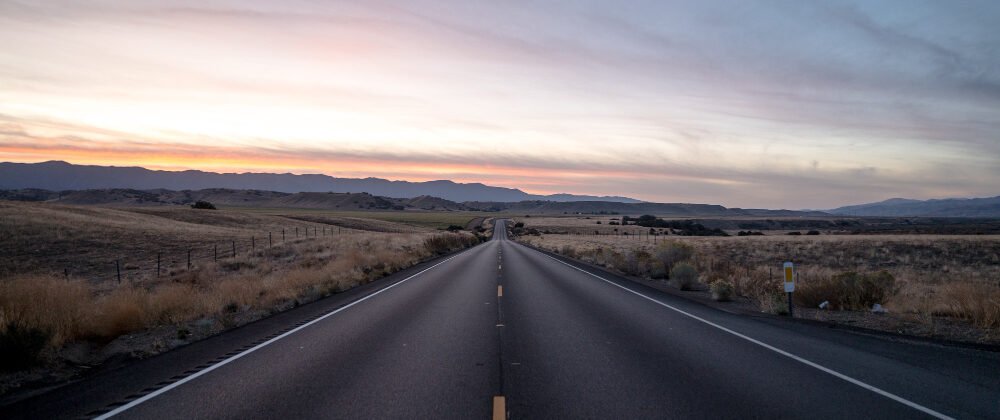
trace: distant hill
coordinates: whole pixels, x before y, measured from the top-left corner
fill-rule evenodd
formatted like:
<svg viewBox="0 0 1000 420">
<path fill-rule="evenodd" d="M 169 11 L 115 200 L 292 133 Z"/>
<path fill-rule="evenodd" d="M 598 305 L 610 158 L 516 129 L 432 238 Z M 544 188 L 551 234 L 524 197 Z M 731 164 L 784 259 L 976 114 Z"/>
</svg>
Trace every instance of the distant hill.
<svg viewBox="0 0 1000 420">
<path fill-rule="evenodd" d="M 53 191 L 36 189 L 0 190 L 0 200 L 25 201 L 40 201 L 71 205 L 134 206 L 187 205 L 202 200 L 221 206 L 325 209 L 334 210 L 426 210 L 453 211 L 468 210 L 464 205 L 440 198 L 423 196 L 411 199 L 374 196 L 367 193 L 290 193 L 256 190 L 213 189 L 176 191 L 162 189 L 152 190 L 117 189 Z"/>
<path fill-rule="evenodd" d="M 895 198 L 875 203 L 847 206 L 829 210 L 829 213 L 840 215 L 890 217 L 966 217 L 987 218 L 1000 217 L 1000 196 L 987 198 L 918 200 Z"/>
<path fill-rule="evenodd" d="M 613 214 L 634 215 L 649 214 L 663 216 L 696 216 L 700 217 L 717 216 L 752 216 L 779 217 L 830 216 L 826 213 L 815 211 L 802 211 L 728 208 L 719 205 L 680 203 L 624 203 L 604 201 L 589 201 L 559 202 L 534 200 L 509 203 L 497 202 L 462 202 L 469 209 L 484 211 L 501 211 L 530 214 Z"/>
<path fill-rule="evenodd" d="M 136 167 L 115 167 L 76 165 L 60 161 L 51 161 L 31 164 L 0 162 L 0 190 L 40 189 L 54 191 L 123 189 L 134 190 L 153 190 L 162 189 L 175 191 L 216 189 L 273 191 L 287 193 L 314 192 L 358 193 L 366 192 L 376 196 L 402 198 L 414 198 L 422 196 L 437 197 L 454 202 L 471 201 L 490 201 L 513 202 L 526 200 L 571 201 L 592 200 L 637 203 L 641 201 L 625 197 L 604 197 L 558 194 L 549 196 L 529 194 L 517 189 L 490 186 L 478 183 L 457 183 L 446 180 L 422 182 L 393 181 L 377 178 L 338 178 L 317 174 L 304 175 L 263 173 L 219 173 L 199 171 L 159 171 Z"/>
<path fill-rule="evenodd" d="M 728 208 L 718 205 L 678 203 L 625 203 L 602 201 L 586 201 L 564 202 L 533 200 L 507 203 L 503 202 L 466 202 L 460 203 L 432 196 L 420 196 L 412 198 L 392 198 L 363 193 L 304 192 L 292 193 L 258 190 L 214 189 L 176 191 L 164 189 L 141 190 L 131 189 L 101 189 L 54 191 L 38 189 L 0 190 L 0 200 L 47 202 L 71 205 L 136 206 L 188 205 L 200 200 L 207 201 L 219 206 L 277 208 L 298 208 L 340 210 L 403 210 L 507 212 L 531 214 L 603 214 L 679 216 L 703 217 L 720 216 L 800 217 L 809 216 L 830 216 L 821 212 Z"/>
</svg>

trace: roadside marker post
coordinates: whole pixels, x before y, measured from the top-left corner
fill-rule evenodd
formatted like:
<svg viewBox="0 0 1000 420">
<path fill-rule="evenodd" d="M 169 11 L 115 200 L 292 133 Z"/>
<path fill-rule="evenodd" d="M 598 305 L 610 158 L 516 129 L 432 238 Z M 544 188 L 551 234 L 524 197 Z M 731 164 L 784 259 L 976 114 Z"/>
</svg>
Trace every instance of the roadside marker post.
<svg viewBox="0 0 1000 420">
<path fill-rule="evenodd" d="M 787 294 L 788 298 L 788 304 L 789 316 L 794 317 L 792 298 L 792 294 L 795 288 L 795 274 L 793 262 L 785 262 L 783 266 L 784 276 L 784 290 Z"/>
</svg>

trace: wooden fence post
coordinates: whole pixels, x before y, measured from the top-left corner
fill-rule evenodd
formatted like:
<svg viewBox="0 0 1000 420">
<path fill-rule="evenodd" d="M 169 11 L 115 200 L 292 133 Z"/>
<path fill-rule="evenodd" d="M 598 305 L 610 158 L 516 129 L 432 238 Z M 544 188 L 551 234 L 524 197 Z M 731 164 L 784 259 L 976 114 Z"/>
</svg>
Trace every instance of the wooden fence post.
<svg viewBox="0 0 1000 420">
<path fill-rule="evenodd" d="M 232 241 L 232 257 L 235 258 L 236 256 L 236 246 L 235 241 L 236 240 Z"/>
<path fill-rule="evenodd" d="M 116 265 L 117 281 L 120 286 L 121 283 L 121 275 L 120 264 L 120 260 L 117 260 L 115 261 Z"/>
</svg>

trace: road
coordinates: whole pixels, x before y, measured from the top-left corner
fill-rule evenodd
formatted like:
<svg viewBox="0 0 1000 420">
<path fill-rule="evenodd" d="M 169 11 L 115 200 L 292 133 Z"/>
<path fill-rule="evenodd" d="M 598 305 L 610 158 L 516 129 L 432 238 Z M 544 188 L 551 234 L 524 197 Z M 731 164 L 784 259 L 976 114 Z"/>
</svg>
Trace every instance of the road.
<svg viewBox="0 0 1000 420">
<path fill-rule="evenodd" d="M 99 416 L 136 419 L 219 418 L 606 418 L 1000 418 L 1000 355 L 984 351 L 909 342 L 768 318 L 753 318 L 726 313 L 531 249 L 507 239 L 504 228 L 497 228 L 493 240 L 463 252 L 422 265 L 377 282 L 156 357 L 112 370 L 0 409 L 0 418 L 73 418 Z"/>
</svg>

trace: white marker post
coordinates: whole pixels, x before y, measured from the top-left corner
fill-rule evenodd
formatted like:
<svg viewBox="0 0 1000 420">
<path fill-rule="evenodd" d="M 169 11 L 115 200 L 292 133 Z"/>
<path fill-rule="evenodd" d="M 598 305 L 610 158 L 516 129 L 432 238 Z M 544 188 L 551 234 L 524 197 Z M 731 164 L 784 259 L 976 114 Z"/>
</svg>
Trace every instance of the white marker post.
<svg viewBox="0 0 1000 420">
<path fill-rule="evenodd" d="M 785 262 L 783 266 L 784 274 L 784 289 L 788 297 L 788 304 L 789 316 L 793 318 L 793 311 L 792 294 L 795 288 L 795 277 L 794 266 L 792 262 Z"/>
</svg>

